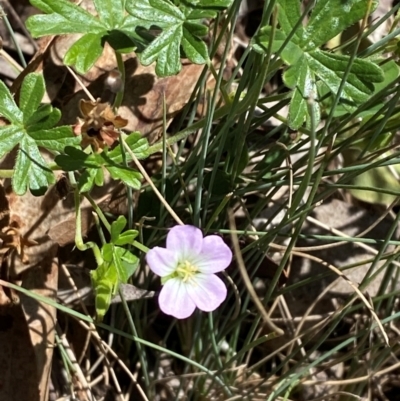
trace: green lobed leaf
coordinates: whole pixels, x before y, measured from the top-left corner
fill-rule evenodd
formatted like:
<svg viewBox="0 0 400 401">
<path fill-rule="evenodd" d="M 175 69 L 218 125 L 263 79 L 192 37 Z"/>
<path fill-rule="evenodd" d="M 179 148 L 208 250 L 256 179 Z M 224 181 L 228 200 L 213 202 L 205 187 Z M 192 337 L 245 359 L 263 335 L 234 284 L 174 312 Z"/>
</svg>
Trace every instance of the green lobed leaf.
<svg viewBox="0 0 400 401">
<path fill-rule="evenodd" d="M 110 230 L 111 238 L 111 242 L 114 243 L 116 242 L 121 233 L 125 227 L 127 223 L 127 221 L 125 217 L 121 215 L 111 224 L 111 232 Z"/>
<path fill-rule="evenodd" d="M 16 104 L 13 97 L 10 92 L 6 85 L 5 85 L 3 81 L 0 81 L 0 115 L 4 117 L 12 123 L 17 124 L 22 124 L 23 120 L 23 115 L 21 111 Z"/>
<path fill-rule="evenodd" d="M 194 37 L 191 33 L 187 28 L 187 23 L 183 27 L 183 35 L 181 43 L 187 58 L 189 58 L 193 63 L 200 64 L 205 64 L 208 60 L 208 50 L 206 44 L 202 40 L 195 36 Z"/>
<path fill-rule="evenodd" d="M 81 175 L 78 180 L 78 188 L 80 193 L 83 193 L 88 192 L 92 189 L 95 184 L 95 180 L 97 175 L 98 169 L 96 168 L 87 168 Z"/>
<path fill-rule="evenodd" d="M 142 175 L 138 172 L 129 167 L 119 166 L 112 166 L 108 165 L 106 167 L 109 172 L 111 176 L 114 180 L 120 180 L 130 187 L 134 189 L 141 189 L 141 183 Z"/>
<path fill-rule="evenodd" d="M 352 102 L 358 103 L 366 101 L 373 92 L 373 83 L 383 81 L 384 77 L 382 71 L 379 67 L 370 61 L 356 58 L 353 62 L 351 69 L 341 94 L 342 98 Z M 306 53 L 307 62 L 310 67 L 330 89 L 335 94 L 337 93 L 350 59 L 348 56 L 340 55 L 318 50 Z"/>
<path fill-rule="evenodd" d="M 278 8 L 278 18 L 281 29 L 285 34 L 287 36 L 289 36 L 298 22 L 300 21 L 301 17 L 300 8 L 300 4 L 299 0 L 278 0 L 277 4 Z M 303 37 L 304 31 L 303 25 L 300 24 L 292 38 L 293 43 L 299 43 Z"/>
<path fill-rule="evenodd" d="M 66 146 L 64 150 L 65 154 L 56 156 L 55 161 L 63 170 L 67 171 L 71 171 L 80 170 L 86 167 L 95 169 L 101 167 L 101 158 L 97 155 L 92 154 L 90 155 L 84 152 L 80 149 L 70 146 Z"/>
<path fill-rule="evenodd" d="M 8 153 L 20 142 L 24 135 L 23 131 L 20 127 L 13 125 L 4 126 L 0 127 L 0 158 L 4 157 Z"/>
<path fill-rule="evenodd" d="M 147 139 L 143 137 L 139 132 L 134 132 L 126 137 L 125 141 L 131 150 L 138 159 L 143 159 L 149 156 L 148 151 L 149 146 Z M 121 152 L 121 147 L 117 146 L 112 150 L 107 152 L 107 157 L 117 164 L 121 164 L 124 160 Z M 130 154 L 126 152 L 126 160 L 129 161 L 131 160 Z"/>
<path fill-rule="evenodd" d="M 84 35 L 71 46 L 66 53 L 63 60 L 66 65 L 75 65 L 77 71 L 82 74 L 86 73 L 95 63 L 101 55 L 103 51 L 103 44 L 102 40 L 103 36 L 103 32 L 98 33 L 89 33 Z"/>
<path fill-rule="evenodd" d="M 61 113 L 60 110 L 54 108 L 49 104 L 41 104 L 37 110 L 33 114 L 25 123 L 26 129 L 34 131 L 42 129 L 46 129 L 54 127 L 59 121 L 61 117 Z"/>
<path fill-rule="evenodd" d="M 120 234 L 120 235 L 114 243 L 116 245 L 122 246 L 125 245 L 132 244 L 133 241 L 138 235 L 139 234 L 137 230 L 128 230 Z"/>
<path fill-rule="evenodd" d="M 302 46 L 305 51 L 313 50 L 329 41 L 329 40 L 342 32 L 348 27 L 352 25 L 374 11 L 378 5 L 378 1 L 354 0 L 345 1 L 341 0 L 319 0 L 316 4 L 313 10 L 303 37 Z"/>
<path fill-rule="evenodd" d="M 183 23 L 185 16 L 179 9 L 168 0 L 127 0 L 126 7 L 127 11 L 139 21 L 140 21 L 145 28 L 149 28 L 152 26 L 157 26 L 161 28 Z"/>
<path fill-rule="evenodd" d="M 307 58 L 303 55 L 295 65 L 291 67 L 285 72 L 283 77 L 285 84 L 289 87 L 294 89 L 291 102 L 289 106 L 289 126 L 294 129 L 296 129 L 301 126 L 308 116 L 308 101 L 316 96 L 317 90 L 315 82 L 315 77 L 313 72 L 308 65 Z M 314 113 L 319 117 L 319 107 L 317 102 L 312 102 L 312 107 L 314 107 Z"/>
<path fill-rule="evenodd" d="M 28 133 L 35 141 L 38 146 L 48 149 L 56 151 L 63 152 L 66 146 L 70 146 L 79 145 L 80 141 L 80 138 L 73 135 L 72 130 L 70 126 L 61 126 L 46 130 L 39 130 Z"/>
<path fill-rule="evenodd" d="M 95 297 L 95 305 L 97 317 L 101 321 L 110 306 L 112 297 L 118 289 L 118 275 L 116 267 L 112 264 L 105 262 L 95 270 L 91 272 L 91 277 L 96 296 Z"/>
<path fill-rule="evenodd" d="M 180 45 L 182 34 L 182 23 L 165 30 L 154 40 L 151 43 L 139 56 L 140 62 L 146 66 L 151 64 L 157 60 L 156 69 L 156 74 L 161 77 L 173 75 L 177 74 L 181 69 L 180 54 Z"/>
<path fill-rule="evenodd" d="M 125 0 L 93 0 L 96 9 L 98 13 L 100 18 L 106 25 L 108 29 L 113 29 L 117 28 L 122 21 L 124 17 L 125 11 Z"/>
<path fill-rule="evenodd" d="M 139 259 L 128 250 L 117 246 L 114 246 L 113 261 L 118 271 L 119 280 L 123 283 L 127 283 L 128 279 L 133 275 L 139 264 Z"/>
<path fill-rule="evenodd" d="M 259 33 L 252 40 L 253 49 L 260 53 L 267 53 L 272 34 L 273 34 L 272 28 L 269 25 L 260 29 Z M 286 64 L 291 65 L 296 63 L 304 53 L 302 49 L 298 45 L 291 41 L 288 41 L 285 45 L 280 54 L 280 55 Z M 286 35 L 280 30 L 276 30 L 273 40 L 271 49 L 272 53 L 276 53 L 280 50 L 286 39 Z"/>
<path fill-rule="evenodd" d="M 25 77 L 21 86 L 20 96 L 19 103 L 19 107 L 23 114 L 23 120 L 26 124 L 39 107 L 45 93 L 45 83 L 42 74 L 34 73 L 29 73 Z"/>
<path fill-rule="evenodd" d="M 181 45 L 186 56 L 194 63 L 203 64 L 209 60 L 208 50 L 207 46 L 201 38 L 207 34 L 208 28 L 202 23 L 202 19 L 216 16 L 216 9 L 224 7 L 224 4 L 231 4 L 231 1 L 204 2 L 188 3 L 182 2 L 179 7 L 168 0 L 127 0 L 127 10 L 133 17 L 137 19 L 137 24 L 142 27 L 148 29 L 156 27 L 161 28 L 162 32 L 154 38 L 151 42 L 143 51 L 139 52 L 139 59 L 143 65 L 148 65 L 156 61 L 156 73 L 160 76 L 166 76 L 173 75 L 179 72 L 181 68 L 180 53 Z"/>
<path fill-rule="evenodd" d="M 16 162 L 14 168 L 14 174 L 12 178 L 12 185 L 14 192 L 18 195 L 24 195 L 28 187 L 34 195 L 43 195 L 47 189 L 48 185 L 55 182 L 55 178 L 53 173 L 47 166 L 34 140 L 26 135 L 21 139 Z"/>
<path fill-rule="evenodd" d="M 49 15 L 35 15 L 28 18 L 26 22 L 26 26 L 31 33 L 33 37 L 39 37 L 49 35 L 55 35 L 77 33 L 86 33 L 90 32 L 95 33 L 106 31 L 107 27 L 102 24 L 97 18 L 81 7 L 67 0 L 31 0 L 31 4 Z"/>
</svg>

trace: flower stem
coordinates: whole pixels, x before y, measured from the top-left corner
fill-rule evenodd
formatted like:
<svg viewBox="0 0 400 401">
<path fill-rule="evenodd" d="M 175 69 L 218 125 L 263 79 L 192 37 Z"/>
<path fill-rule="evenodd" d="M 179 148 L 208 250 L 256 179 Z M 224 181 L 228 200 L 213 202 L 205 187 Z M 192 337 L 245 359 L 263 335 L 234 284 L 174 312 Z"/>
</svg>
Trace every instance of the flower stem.
<svg viewBox="0 0 400 401">
<path fill-rule="evenodd" d="M 84 251 L 90 249 L 92 249 L 96 262 L 98 266 L 102 265 L 104 261 L 103 260 L 100 250 L 96 243 L 90 242 L 85 243 L 83 242 L 81 226 L 81 215 L 80 200 L 80 196 L 78 188 L 75 188 L 74 198 L 75 200 L 76 225 L 75 238 L 75 242 L 76 246 L 79 250 Z"/>
<path fill-rule="evenodd" d="M 115 54 L 116 55 L 117 67 L 120 73 L 120 77 L 121 79 L 122 85 L 120 89 L 117 93 L 114 101 L 113 108 L 116 112 L 120 106 L 121 106 L 124 95 L 125 83 L 126 76 L 125 67 L 122 57 L 121 53 L 120 53 L 116 51 Z"/>
</svg>

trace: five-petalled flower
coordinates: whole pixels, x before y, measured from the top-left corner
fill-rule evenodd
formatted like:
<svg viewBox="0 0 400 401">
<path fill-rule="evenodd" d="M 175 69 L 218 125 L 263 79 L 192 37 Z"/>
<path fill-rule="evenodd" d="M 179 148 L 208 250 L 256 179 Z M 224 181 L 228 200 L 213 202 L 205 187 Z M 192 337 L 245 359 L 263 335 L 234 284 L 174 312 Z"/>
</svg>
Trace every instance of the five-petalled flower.
<svg viewBox="0 0 400 401">
<path fill-rule="evenodd" d="M 151 270 L 162 278 L 163 285 L 159 297 L 159 307 L 165 313 L 180 319 L 189 317 L 194 311 L 196 307 L 203 311 L 211 312 L 220 306 L 227 296 L 227 288 L 221 279 L 215 275 L 228 267 L 232 259 L 232 252 L 219 236 L 213 235 L 203 237 L 201 230 L 191 225 L 174 226 L 168 233 L 166 241 L 166 248 L 156 247 L 149 250 L 146 256 L 146 260 Z"/>
</svg>

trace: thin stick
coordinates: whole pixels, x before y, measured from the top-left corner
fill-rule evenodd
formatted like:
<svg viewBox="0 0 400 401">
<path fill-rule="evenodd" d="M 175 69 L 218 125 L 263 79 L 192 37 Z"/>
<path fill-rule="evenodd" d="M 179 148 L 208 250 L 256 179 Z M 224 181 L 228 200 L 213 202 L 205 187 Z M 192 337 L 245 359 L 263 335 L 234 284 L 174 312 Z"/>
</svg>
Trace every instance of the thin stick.
<svg viewBox="0 0 400 401">
<path fill-rule="evenodd" d="M 122 137 L 121 139 L 122 143 L 125 148 L 131 157 L 136 166 L 143 176 L 147 182 L 151 187 L 161 202 L 165 207 L 178 224 L 183 225 L 184 225 L 184 223 L 174 211 L 158 190 L 147 173 L 125 141 Z"/>
<path fill-rule="evenodd" d="M 244 283 L 256 307 L 262 316 L 266 325 L 278 335 L 280 336 L 284 334 L 284 331 L 273 323 L 270 318 L 266 311 L 264 306 L 259 299 L 256 293 L 249 277 L 247 273 L 241 253 L 237 235 L 233 232 L 236 230 L 236 226 L 233 214 L 231 210 L 227 213 L 229 213 L 229 217 L 230 229 L 232 230 L 231 237 L 234 249 L 236 260 Z"/>
</svg>

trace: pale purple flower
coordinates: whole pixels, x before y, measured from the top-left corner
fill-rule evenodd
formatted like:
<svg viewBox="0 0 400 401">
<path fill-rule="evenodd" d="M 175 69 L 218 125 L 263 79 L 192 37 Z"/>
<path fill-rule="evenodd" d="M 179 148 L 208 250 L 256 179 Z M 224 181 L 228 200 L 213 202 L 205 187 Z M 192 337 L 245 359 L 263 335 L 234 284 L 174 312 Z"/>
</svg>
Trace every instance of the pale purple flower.
<svg viewBox="0 0 400 401">
<path fill-rule="evenodd" d="M 227 288 L 221 279 L 214 274 L 227 268 L 232 260 L 232 252 L 219 236 L 211 235 L 203 238 L 201 230 L 191 225 L 174 226 L 167 235 L 166 248 L 158 247 L 149 250 L 146 256 L 146 260 L 151 270 L 162 278 L 163 285 L 159 297 L 159 307 L 165 313 L 180 319 L 189 317 L 197 306 L 200 310 L 209 312 L 214 310 L 225 300 L 227 293 Z"/>
</svg>

